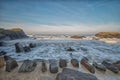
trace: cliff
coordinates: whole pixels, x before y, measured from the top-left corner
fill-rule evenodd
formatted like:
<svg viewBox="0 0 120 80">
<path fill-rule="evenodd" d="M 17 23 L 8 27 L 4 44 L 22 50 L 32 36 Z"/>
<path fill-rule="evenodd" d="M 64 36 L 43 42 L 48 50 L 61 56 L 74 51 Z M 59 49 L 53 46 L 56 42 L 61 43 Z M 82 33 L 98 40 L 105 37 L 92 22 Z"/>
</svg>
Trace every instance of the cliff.
<svg viewBox="0 0 120 80">
<path fill-rule="evenodd" d="M 0 40 L 7 39 L 13 40 L 13 39 L 26 38 L 27 36 L 22 29 L 18 28 L 8 29 L 10 30 L 6 29 L 0 28 Z"/>
<path fill-rule="evenodd" d="M 94 35 L 97 37 L 104 38 L 120 38 L 120 33 L 118 32 L 100 32 Z"/>
</svg>

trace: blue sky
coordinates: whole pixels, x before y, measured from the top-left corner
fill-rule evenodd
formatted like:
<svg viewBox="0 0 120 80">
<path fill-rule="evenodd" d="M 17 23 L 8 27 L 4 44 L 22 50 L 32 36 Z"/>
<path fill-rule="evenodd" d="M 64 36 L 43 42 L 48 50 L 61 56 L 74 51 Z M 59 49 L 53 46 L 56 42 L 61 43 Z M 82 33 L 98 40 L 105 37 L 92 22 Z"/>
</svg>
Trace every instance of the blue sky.
<svg viewBox="0 0 120 80">
<path fill-rule="evenodd" d="M 48 1 L 36 0 L 34 1 L 30 0 L 29 2 L 27 1 L 19 1 L 11 0 L 13 1 L 2 0 L 0 3 L 0 27 L 5 28 L 11 28 L 18 27 L 22 28 L 27 32 L 79 32 L 90 32 L 109 31 L 115 31 L 119 32 L 120 30 L 120 1 L 118 0 L 78 0 L 72 1 L 74 0 L 67 1 L 69 0 L 64 1 L 46 0 Z"/>
</svg>

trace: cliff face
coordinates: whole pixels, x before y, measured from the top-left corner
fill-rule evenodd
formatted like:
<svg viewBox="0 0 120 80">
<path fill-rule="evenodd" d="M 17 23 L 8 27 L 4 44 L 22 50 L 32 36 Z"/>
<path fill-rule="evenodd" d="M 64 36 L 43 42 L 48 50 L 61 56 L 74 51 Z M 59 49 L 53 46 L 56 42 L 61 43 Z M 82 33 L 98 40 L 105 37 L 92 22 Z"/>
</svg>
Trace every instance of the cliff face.
<svg viewBox="0 0 120 80">
<path fill-rule="evenodd" d="M 120 38 L 120 33 L 118 32 L 100 32 L 95 35 L 96 36 L 102 38 Z"/>
<path fill-rule="evenodd" d="M 7 30 L 0 28 L 0 40 L 5 39 L 9 39 L 13 40 L 13 39 L 26 38 L 27 37 L 23 30 L 19 28 L 16 28 Z"/>
</svg>

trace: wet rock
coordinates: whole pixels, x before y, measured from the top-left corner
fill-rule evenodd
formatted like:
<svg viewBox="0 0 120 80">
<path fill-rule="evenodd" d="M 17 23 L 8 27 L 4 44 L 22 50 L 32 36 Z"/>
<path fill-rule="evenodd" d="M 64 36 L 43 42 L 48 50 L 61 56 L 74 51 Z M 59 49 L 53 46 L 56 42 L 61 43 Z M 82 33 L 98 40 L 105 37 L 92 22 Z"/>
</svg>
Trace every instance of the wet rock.
<svg viewBox="0 0 120 80">
<path fill-rule="evenodd" d="M 24 49 L 22 45 L 23 44 L 17 43 L 15 45 L 16 53 L 19 53 L 24 51 Z"/>
<path fill-rule="evenodd" d="M 115 73 L 118 73 L 119 71 L 119 70 L 115 65 L 108 61 L 103 61 L 102 64 L 108 69 Z"/>
<path fill-rule="evenodd" d="M 19 72 L 30 72 L 34 71 L 34 70 L 37 65 L 37 63 L 33 61 L 29 60 L 25 60 L 19 69 Z"/>
<path fill-rule="evenodd" d="M 93 62 L 93 66 L 98 69 L 104 71 L 106 71 L 106 67 L 104 65 L 100 64 L 96 63 L 98 62 Z"/>
<path fill-rule="evenodd" d="M 0 46 L 4 46 L 5 43 L 1 41 L 0 42 Z"/>
<path fill-rule="evenodd" d="M 57 60 L 55 59 L 49 59 L 49 63 L 57 63 Z"/>
<path fill-rule="evenodd" d="M 0 56 L 7 54 L 5 51 L 0 51 Z"/>
<path fill-rule="evenodd" d="M 79 48 L 83 51 L 87 51 L 87 49 L 83 47 L 81 47 Z"/>
<path fill-rule="evenodd" d="M 9 72 L 10 72 L 17 67 L 18 67 L 17 61 L 14 59 L 10 57 L 5 56 L 7 57 L 5 57 L 6 63 L 6 71 Z M 6 58 L 7 58 L 7 59 L 6 60 Z"/>
<path fill-rule="evenodd" d="M 66 51 L 76 51 L 72 48 L 70 47 L 66 49 L 68 50 Z"/>
<path fill-rule="evenodd" d="M 116 61 L 118 62 L 113 63 L 119 70 L 120 72 L 120 61 Z"/>
<path fill-rule="evenodd" d="M 5 55 L 4 57 L 5 61 L 9 60 L 10 59 L 14 59 L 10 57 Z"/>
<path fill-rule="evenodd" d="M 4 59 L 4 56 L 0 56 L 0 68 L 4 67 L 4 61 L 5 63 Z"/>
<path fill-rule="evenodd" d="M 29 46 L 24 46 L 26 47 L 23 47 L 25 52 L 29 52 L 31 50 Z"/>
<path fill-rule="evenodd" d="M 60 68 L 63 68 L 67 66 L 67 61 L 65 59 L 61 59 L 60 58 L 59 63 Z"/>
<path fill-rule="evenodd" d="M 81 63 L 89 72 L 94 73 L 95 73 L 95 69 L 92 65 L 88 63 L 88 59 L 86 57 L 82 59 L 81 62 Z"/>
<path fill-rule="evenodd" d="M 62 72 L 58 74 L 57 73 L 56 80 L 98 80 L 95 76 L 87 73 L 85 73 L 78 71 L 67 68 L 64 68 Z"/>
<path fill-rule="evenodd" d="M 75 67 L 79 67 L 79 61 L 76 59 L 71 59 L 71 64 Z"/>
<path fill-rule="evenodd" d="M 29 47 L 32 48 L 36 47 L 36 44 L 31 43 L 30 42 Z"/>
<path fill-rule="evenodd" d="M 51 73 L 57 73 L 58 72 L 58 68 L 57 63 L 53 62 L 51 64 L 50 62 L 49 69 Z"/>
<path fill-rule="evenodd" d="M 46 61 L 42 61 L 42 69 L 41 67 L 42 72 L 46 72 L 47 70 L 47 66 L 45 62 Z"/>
</svg>

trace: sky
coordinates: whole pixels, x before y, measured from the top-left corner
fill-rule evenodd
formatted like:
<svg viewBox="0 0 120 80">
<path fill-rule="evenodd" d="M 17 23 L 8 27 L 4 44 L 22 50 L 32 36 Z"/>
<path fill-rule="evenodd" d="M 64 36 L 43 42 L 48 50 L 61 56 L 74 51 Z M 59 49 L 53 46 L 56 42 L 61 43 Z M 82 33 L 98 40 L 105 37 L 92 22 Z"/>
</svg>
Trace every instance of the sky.
<svg viewBox="0 0 120 80">
<path fill-rule="evenodd" d="M 5 28 L 7 29 L 14 28 L 18 27 L 23 29 L 26 32 L 32 32 L 51 33 L 89 33 L 100 32 L 105 31 L 120 32 L 120 0 L 60 0 L 31 0 L 27 1 L 23 0 L 0 0 L 0 28 Z"/>
</svg>

